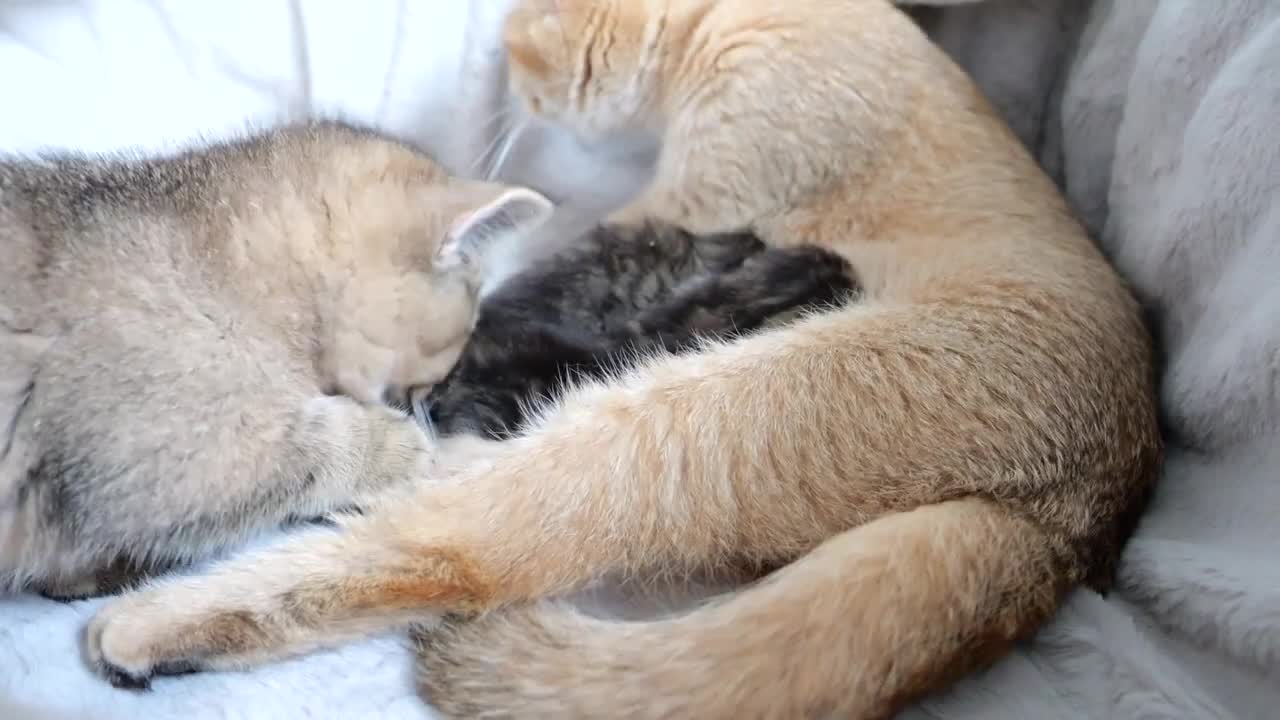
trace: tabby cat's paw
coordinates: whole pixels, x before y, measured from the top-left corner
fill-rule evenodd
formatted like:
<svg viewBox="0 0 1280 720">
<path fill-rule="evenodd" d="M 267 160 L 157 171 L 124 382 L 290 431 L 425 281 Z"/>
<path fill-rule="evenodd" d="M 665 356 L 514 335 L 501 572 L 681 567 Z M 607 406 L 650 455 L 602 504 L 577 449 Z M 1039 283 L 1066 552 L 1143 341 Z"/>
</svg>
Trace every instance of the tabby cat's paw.
<svg viewBox="0 0 1280 720">
<path fill-rule="evenodd" d="M 71 603 L 93 598 L 110 593 L 102 588 L 96 577 L 84 577 L 73 580 L 53 582 L 40 586 L 36 590 L 42 597 L 63 603 Z"/>
<path fill-rule="evenodd" d="M 173 568 L 174 562 L 153 562 L 145 569 L 131 560 L 122 558 L 96 570 L 90 571 L 80 575 L 44 583 L 37 588 L 37 592 L 47 598 L 61 602 L 74 602 L 109 595 L 116 595 L 135 587 L 147 578 L 164 572 Z"/>
</svg>

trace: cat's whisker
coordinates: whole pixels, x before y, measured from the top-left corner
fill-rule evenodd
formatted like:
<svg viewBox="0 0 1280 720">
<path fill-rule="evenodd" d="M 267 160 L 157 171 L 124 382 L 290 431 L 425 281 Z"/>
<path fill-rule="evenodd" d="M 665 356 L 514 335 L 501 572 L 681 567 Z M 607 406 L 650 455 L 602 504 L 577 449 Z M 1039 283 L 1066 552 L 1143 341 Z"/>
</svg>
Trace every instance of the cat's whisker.
<svg viewBox="0 0 1280 720">
<path fill-rule="evenodd" d="M 523 119 L 515 125 L 507 135 L 484 179 L 491 181 L 497 177 L 503 168 L 510 153 L 530 124 L 527 119 Z"/>
<path fill-rule="evenodd" d="M 430 387 L 420 386 L 409 391 L 409 404 L 411 413 L 415 421 L 434 443 L 438 439 L 438 434 L 430 415 L 429 391 Z"/>
<path fill-rule="evenodd" d="M 504 139 L 504 133 L 498 133 L 490 140 L 488 144 L 476 157 L 466 171 L 466 176 L 474 176 L 478 172 L 488 167 L 488 159 L 495 149 Z"/>
<path fill-rule="evenodd" d="M 483 131 L 487 133 L 497 124 L 497 130 L 486 146 L 467 169 L 467 174 L 472 175 L 483 168 L 488 167 L 488 159 L 494 151 L 504 140 L 506 136 L 502 129 L 510 118 L 511 110 L 505 106 L 499 109 L 482 123 Z"/>
</svg>

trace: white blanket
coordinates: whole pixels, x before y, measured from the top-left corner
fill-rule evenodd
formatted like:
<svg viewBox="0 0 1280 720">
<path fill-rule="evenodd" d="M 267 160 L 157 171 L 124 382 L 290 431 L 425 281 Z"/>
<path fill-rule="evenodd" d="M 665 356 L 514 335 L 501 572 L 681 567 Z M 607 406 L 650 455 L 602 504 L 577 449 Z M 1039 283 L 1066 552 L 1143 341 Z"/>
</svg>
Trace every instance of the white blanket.
<svg viewBox="0 0 1280 720">
<path fill-rule="evenodd" d="M 1060 180 L 1107 250 L 1149 304 L 1169 357 L 1163 399 L 1172 437 L 1167 472 L 1147 517 L 1123 559 L 1119 588 L 1108 599 L 1080 590 L 1044 632 L 992 669 L 914 707 L 908 718 L 1249 718 L 1274 716 L 1280 703 L 1280 555 L 1275 552 L 1275 520 L 1280 504 L 1280 176 L 1280 5 L 1272 0 L 993 0 L 981 6 L 949 9 L 929 22 L 939 37 L 972 71 Z M 124 0 L 33 2 L 0 1 L 0 151 L 55 145 L 98 150 L 133 145 L 162 148 L 239 130 L 248 121 L 337 112 L 418 140 L 456 168 L 471 169 L 486 156 L 484 122 L 499 110 L 492 60 L 497 16 L 507 0 L 373 0 L 357 3 L 233 0 L 205 3 Z M 398 637 L 384 638 L 241 674 L 210 674 L 158 681 L 149 695 L 118 692 L 86 673 L 77 650 L 79 629 L 94 603 L 67 606 L 26 597 L 0 601 L 0 717 L 74 718 L 425 718 L 431 714 L 412 692 L 410 660 Z M 574 145 L 538 129 L 515 154 L 507 175 L 601 208 L 626 195 L 638 177 L 586 159 Z"/>
</svg>

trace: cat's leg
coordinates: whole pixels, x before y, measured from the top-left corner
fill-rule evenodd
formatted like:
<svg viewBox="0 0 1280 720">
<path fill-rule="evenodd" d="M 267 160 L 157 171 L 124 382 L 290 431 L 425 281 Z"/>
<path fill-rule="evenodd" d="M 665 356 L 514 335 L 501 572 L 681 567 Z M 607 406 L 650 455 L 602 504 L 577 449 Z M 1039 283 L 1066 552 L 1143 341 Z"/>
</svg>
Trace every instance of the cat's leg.
<svg viewBox="0 0 1280 720">
<path fill-rule="evenodd" d="M 806 167 L 807 154 L 795 153 L 776 141 L 751 144 L 751 137 L 772 137 L 777 131 L 756 111 L 738 114 L 684 117 L 665 133 L 667 146 L 662 149 L 653 180 L 634 200 L 608 216 L 608 223 L 623 226 L 637 226 L 649 221 L 669 223 L 699 236 L 745 230 L 793 205 L 794 198 L 817 189 L 822 179 L 819 170 Z M 781 152 L 782 158 L 769 155 Z"/>
<path fill-rule="evenodd" d="M 200 577 L 163 581 L 112 602 L 91 621 L 86 637 L 88 658 L 111 682 L 122 687 L 144 687 L 152 674 L 242 667 L 283 655 L 429 617 L 424 599 L 415 595 L 408 584 L 401 602 L 388 605 L 390 598 L 380 595 L 383 582 L 400 573 L 409 584 L 416 560 L 410 547 L 398 548 L 398 537 L 374 538 L 350 526 L 362 524 L 363 518 L 343 518 L 336 528 L 317 528 L 293 534 L 279 546 L 238 556 Z M 174 632 L 155 632 L 157 622 Z M 358 597 L 367 582 L 369 596 Z M 398 562 L 406 563 L 402 572 L 394 568 Z M 201 592 L 202 584 L 213 592 Z"/>
<path fill-rule="evenodd" d="M 294 521 L 353 511 L 374 500 L 381 491 L 427 473 L 436 456 L 432 442 L 407 415 L 384 407 L 365 406 L 349 398 L 318 396 L 275 423 L 289 430 L 271 443 L 244 437 L 237 453 L 229 449 L 197 454 L 186 476 L 170 483 L 154 483 L 155 470 L 142 463 L 137 478 L 82 487 L 60 506 L 49 506 L 65 518 L 90 517 L 91 522 L 80 522 L 80 535 L 61 541 L 67 547 L 56 552 L 61 568 L 37 576 L 31 587 L 50 598 L 69 601 L 116 593 L 157 575 L 217 553 L 257 533 Z M 41 490 L 82 477 L 92 470 L 85 465 L 65 463 L 56 467 L 40 466 L 33 476 Z M 113 502 L 110 497 L 122 484 L 133 488 L 134 496 Z M 96 551 L 79 551 L 80 561 L 73 561 L 78 547 L 101 548 Z M 50 517 L 43 522 L 53 528 L 57 518 Z"/>
<path fill-rule="evenodd" d="M 970 572 L 986 578 L 978 553 L 932 542 L 930 523 L 888 518 L 894 513 L 974 495 L 994 502 L 957 505 L 940 516 L 960 533 L 967 529 L 1027 543 L 1028 571 L 1053 558 L 1035 583 L 955 583 L 960 605 L 999 603 L 1014 609 L 1004 614 L 953 614 L 930 595 L 925 618 L 908 618 L 895 584 L 862 586 L 852 603 L 884 613 L 889 625 L 922 624 L 936 629 L 911 645 L 911 665 L 885 671 L 884 656 L 860 656 L 851 673 L 886 679 L 883 692 L 900 692 L 979 651 L 991 636 L 1015 637 L 1043 617 L 1042 587 L 1076 583 L 1084 574 L 1076 547 L 1109 527 L 1122 504 L 1087 508 L 1090 484 L 1104 482 L 1099 494 L 1134 487 L 1157 461 L 1152 453 L 1090 455 L 1090 448 L 1115 446 L 1115 434 L 1145 429 L 1121 383 L 1147 383 L 1138 342 L 1127 355 L 1070 340 L 1082 309 L 1054 298 L 1001 299 L 1015 309 L 1006 315 L 955 301 L 916 306 L 855 305 L 702 354 L 663 358 L 613 386 L 579 387 L 530 435 L 490 447 L 493 455 L 444 482 L 429 483 L 334 532 L 227 562 L 207 576 L 170 581 L 119 599 L 92 621 L 89 655 L 113 677 L 136 683 L 163 669 L 239 667 L 444 612 L 478 612 L 565 592 L 604 575 L 786 563 L 844 531 L 884 517 L 913 551 L 877 561 L 902 563 L 891 577 Z M 1008 333 L 1032 319 L 1042 339 L 1008 343 Z M 1134 436 L 1125 446 L 1159 448 L 1151 439 Z M 1031 533 L 1015 516 L 1026 515 L 1041 529 Z M 1068 447 L 1081 459 L 1053 463 Z"/>
<path fill-rule="evenodd" d="M 745 217 L 756 217 L 758 213 L 743 213 L 746 203 L 738 201 L 709 189 L 697 191 L 690 188 L 706 188 L 710 183 L 720 187 L 725 184 L 710 177 L 711 168 L 703 161 L 689 159 L 679 167 L 671 167 L 675 162 L 660 162 L 659 169 L 652 182 L 636 199 L 608 216 L 607 224 L 628 227 L 638 227 L 650 222 L 668 223 L 698 235 L 733 232 L 750 226 L 741 219 Z"/>
<path fill-rule="evenodd" d="M 287 501 L 281 521 L 288 517 L 311 517 L 328 512 L 339 511 L 370 502 L 386 489 L 413 481 L 430 471 L 436 459 L 435 443 L 409 413 L 380 405 L 370 405 L 342 396 L 322 396 L 306 402 L 300 414 L 301 422 L 288 445 L 289 462 L 306 470 L 306 481 L 295 498 Z"/>
<path fill-rule="evenodd" d="M 941 678 L 953 678 L 998 656 L 1051 614 L 1066 587 L 1044 532 L 1033 523 L 984 500 L 968 499 L 892 514 L 837 536 L 762 582 L 680 616 L 642 622 L 621 622 L 592 618 L 563 603 L 544 601 L 450 622 L 418 634 L 423 695 L 446 717 L 517 717 L 535 720 L 596 718 L 606 706 L 611 717 L 642 720 L 678 717 L 845 718 L 890 718 L 893 704 L 910 698 Z"/>
<path fill-rule="evenodd" d="M 157 487 L 153 495 L 170 495 L 185 487 L 202 494 L 201 502 L 185 518 L 180 516 L 167 526 L 159 526 L 159 533 L 192 538 L 192 544 L 208 540 L 212 551 L 257 532 L 272 529 L 301 518 L 317 518 L 332 513 L 352 510 L 373 502 L 382 492 L 428 473 L 436 459 L 434 442 L 407 413 L 379 405 L 366 405 L 349 397 L 317 395 L 279 413 L 264 415 L 259 424 L 267 433 L 278 428 L 284 430 L 272 439 L 238 436 L 240 447 L 213 451 L 202 456 L 205 464 L 179 488 Z M 166 509 L 176 504 L 177 498 L 165 497 L 155 504 Z M 139 536 L 136 543 L 160 542 L 158 538 Z M 278 410 L 286 403 L 270 406 Z M 208 554 L 201 548 L 197 556 Z"/>
<path fill-rule="evenodd" d="M 467 577 L 420 546 L 418 520 L 434 513 L 462 520 L 446 507 L 463 498 L 478 500 L 480 496 L 451 482 L 428 493 L 410 488 L 384 494 L 361 515 L 338 516 L 335 526 L 296 532 L 275 546 L 233 557 L 200 576 L 164 579 L 111 603 L 93 619 L 85 636 L 90 663 L 115 684 L 122 687 L 145 687 L 151 675 L 243 667 L 416 621 L 431 621 L 444 607 L 457 612 L 484 607 L 466 598 L 487 595 Z M 498 453 L 498 443 L 471 436 L 460 436 L 440 442 L 449 459 L 438 460 L 437 471 L 487 466 Z M 421 580 L 435 576 L 441 570 L 470 591 L 448 591 L 436 598 Z M 161 627 L 178 632 L 155 632 Z"/>
<path fill-rule="evenodd" d="M 313 478 L 310 497 L 298 497 L 295 504 L 307 508 L 338 508 L 353 498 L 362 500 L 362 513 L 334 516 L 332 525 L 297 532 L 277 546 L 236 557 L 217 566 L 207 577 L 217 577 L 216 584 L 244 589 L 233 602 L 277 615 L 271 620 L 255 620 L 253 611 L 238 618 L 257 627 L 241 626 L 237 621 L 184 625 L 193 634 L 177 639 L 179 646 L 145 646 L 156 657 L 169 657 L 145 672 L 134 672 L 135 664 L 108 661 L 104 650 L 128 644 L 136 626 L 109 623 L 113 612 L 133 617 L 136 610 L 181 622 L 180 617 L 199 617 L 202 609 L 215 614 L 220 604 L 199 603 L 199 595 L 210 601 L 223 595 L 200 591 L 200 576 L 162 579 L 143 591 L 127 594 L 97 618 L 87 634 L 88 649 L 97 667 L 120 685 L 142 684 L 150 673 L 239 666 L 430 616 L 422 608 L 431 606 L 409 592 L 398 609 L 392 610 L 375 598 L 363 601 L 351 595 L 347 580 L 366 573 L 374 583 L 369 588 L 376 593 L 387 572 L 403 572 L 409 581 L 417 571 L 411 564 L 420 559 L 433 564 L 430 555 L 417 556 L 411 532 L 423 495 L 410 484 L 488 464 L 501 444 L 466 434 L 425 445 L 428 441 L 412 420 L 386 408 L 362 406 L 347 398 L 333 397 L 314 400 L 304 414 L 310 433 L 297 441 L 303 457 L 324 466 Z M 190 653 L 180 648 L 225 647 L 230 655 Z M 271 594 L 279 588 L 296 588 L 289 597 Z M 107 623 L 123 634 L 105 635 Z M 401 562 L 412 563 L 399 571 L 391 566 Z M 267 573 L 259 583 L 252 578 L 256 573 Z M 368 604 L 368 613 L 352 609 Z"/>
</svg>

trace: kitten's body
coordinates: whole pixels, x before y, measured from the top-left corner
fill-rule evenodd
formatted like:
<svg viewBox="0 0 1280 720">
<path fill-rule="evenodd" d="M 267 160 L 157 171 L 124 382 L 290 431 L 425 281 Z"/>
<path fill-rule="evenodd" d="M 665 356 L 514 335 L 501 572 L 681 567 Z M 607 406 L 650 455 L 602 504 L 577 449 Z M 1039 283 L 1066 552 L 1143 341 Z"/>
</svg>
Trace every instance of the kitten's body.
<svg viewBox="0 0 1280 720">
<path fill-rule="evenodd" d="M 1160 465 L 1152 352 L 1136 301 L 1075 221 L 1056 189 L 960 70 L 904 15 L 882 0 L 522 0 L 508 22 L 512 85 L 535 112 L 576 131 L 587 144 L 638 132 L 662 139 L 658 177 L 629 217 L 654 217 L 702 233 L 752 228 L 774 247 L 813 242 L 849 258 L 864 291 L 863 301 L 703 352 L 660 358 L 610 384 L 578 387 L 524 436 L 492 446 L 472 468 L 351 522 L 337 535 L 308 538 L 226 564 L 202 578 L 157 586 L 108 606 L 90 625 L 90 656 L 110 672 L 135 682 L 172 663 L 203 668 L 239 667 L 440 612 L 484 613 L 429 634 L 422 648 L 429 699 L 455 717 L 888 717 L 909 700 L 991 660 L 1040 626 L 1078 583 L 1104 588 Z M 787 564 L 766 580 L 686 615 L 641 623 L 592 620 L 543 599 L 605 577 Z"/>
<path fill-rule="evenodd" d="M 372 134 L 332 124 L 285 129 L 171 158 L 142 160 L 72 157 L 0 160 L 0 457 L 0 592 L 31 585 L 57 595 L 91 594 L 141 571 L 210 555 L 293 516 L 319 515 L 350 504 L 425 468 L 431 445 L 402 413 L 324 395 L 335 390 L 376 400 L 386 386 L 436 381 L 451 368 L 474 322 L 479 277 L 471 243 L 487 228 L 472 221 L 493 202 L 547 206 L 533 193 L 479 184 L 450 183 L 432 161 Z M 446 238 L 451 223 L 461 219 L 460 232 Z"/>
<path fill-rule="evenodd" d="M 519 432 L 535 410 L 557 397 L 565 384 L 617 374 L 634 361 L 661 351 L 677 352 L 697 347 L 703 341 L 740 336 L 794 317 L 799 312 L 838 305 L 856 290 L 847 263 L 836 254 L 811 247 L 767 250 L 759 238 L 747 233 L 696 236 L 669 226 L 646 225 L 638 228 L 600 226 L 568 248 L 512 277 L 482 303 L 477 324 L 455 369 L 426 397 L 434 427 L 439 434 L 478 433 L 497 439 Z"/>
</svg>

